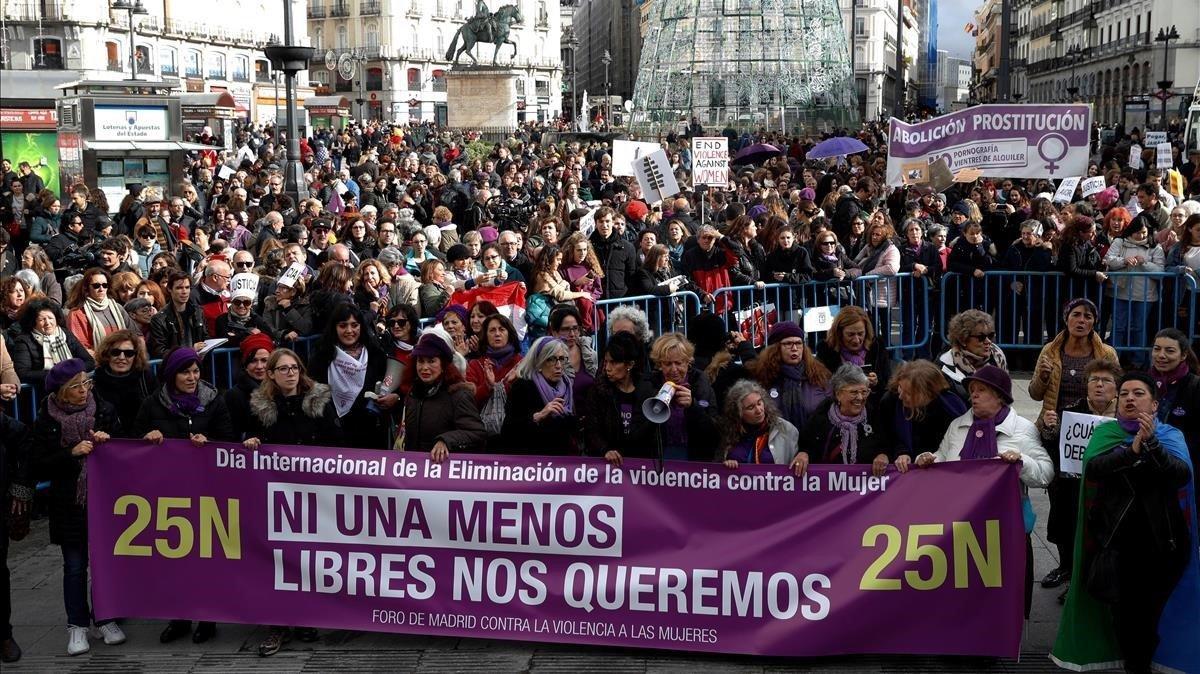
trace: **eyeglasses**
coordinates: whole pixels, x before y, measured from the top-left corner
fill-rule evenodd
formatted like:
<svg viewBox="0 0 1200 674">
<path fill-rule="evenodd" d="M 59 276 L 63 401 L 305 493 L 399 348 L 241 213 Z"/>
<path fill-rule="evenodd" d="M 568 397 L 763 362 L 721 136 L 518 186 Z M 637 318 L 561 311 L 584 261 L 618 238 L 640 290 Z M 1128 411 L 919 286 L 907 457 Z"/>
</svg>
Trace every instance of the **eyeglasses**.
<svg viewBox="0 0 1200 674">
<path fill-rule="evenodd" d="M 143 234 L 139 235 L 139 238 L 145 240 L 151 240 L 155 239 L 155 238 L 154 234 L 150 233 L 146 234 Z"/>
<path fill-rule="evenodd" d="M 519 242 L 504 242 L 500 244 L 503 247 L 517 247 L 520 245 Z"/>
<path fill-rule="evenodd" d="M 569 357 L 565 356 L 557 356 L 555 357 L 551 357 L 546 360 L 546 363 L 558 365 L 564 365 L 569 361 Z"/>
<path fill-rule="evenodd" d="M 85 379 L 83 381 L 68 385 L 65 388 L 69 390 L 90 390 L 94 385 L 94 381 L 90 379 Z"/>
<path fill-rule="evenodd" d="M 1116 380 L 1112 377 L 1092 376 L 1087 379 L 1087 383 L 1091 384 L 1096 383 L 1111 384 L 1115 384 Z"/>
<path fill-rule="evenodd" d="M 131 358 L 135 357 L 137 353 L 136 349 L 124 349 L 114 348 L 109 350 L 109 357 L 114 358 L 122 357 L 125 358 Z"/>
<path fill-rule="evenodd" d="M 564 326 L 558 329 L 558 333 L 562 333 L 575 334 L 580 332 L 580 327 L 577 325 L 573 326 Z"/>
<path fill-rule="evenodd" d="M 285 374 L 292 374 L 300 372 L 300 366 L 295 364 L 290 365 L 285 365 L 277 366 L 271 370 L 276 373 Z"/>
<path fill-rule="evenodd" d="M 243 268 L 248 269 L 253 267 L 254 265 L 253 261 L 243 261 L 241 262 L 235 262 L 235 266 L 239 268 Z"/>
<path fill-rule="evenodd" d="M 109 283 L 105 282 L 98 283 L 90 283 L 90 288 L 94 290 L 104 288 L 102 289 L 106 289 L 109 287 Z"/>
<path fill-rule="evenodd" d="M 396 230 L 391 228 L 380 228 L 379 231 L 380 234 L 387 233 L 395 233 Z"/>
<path fill-rule="evenodd" d="M 392 318 L 387 321 L 387 325 L 390 327 L 396 327 L 406 325 L 410 322 L 407 318 Z"/>
<path fill-rule="evenodd" d="M 801 340 L 787 340 L 780 342 L 781 349 L 802 349 L 805 343 Z"/>
<path fill-rule="evenodd" d="M 484 257 L 485 260 L 497 260 L 501 259 L 499 255 L 489 255 Z"/>
<path fill-rule="evenodd" d="M 836 241 L 823 241 L 818 245 L 825 246 L 834 246 L 836 245 Z"/>
<path fill-rule="evenodd" d="M 970 337 L 973 339 L 980 341 L 993 341 L 996 336 L 996 332 L 990 332 L 988 333 L 984 333 L 972 334 Z"/>
</svg>

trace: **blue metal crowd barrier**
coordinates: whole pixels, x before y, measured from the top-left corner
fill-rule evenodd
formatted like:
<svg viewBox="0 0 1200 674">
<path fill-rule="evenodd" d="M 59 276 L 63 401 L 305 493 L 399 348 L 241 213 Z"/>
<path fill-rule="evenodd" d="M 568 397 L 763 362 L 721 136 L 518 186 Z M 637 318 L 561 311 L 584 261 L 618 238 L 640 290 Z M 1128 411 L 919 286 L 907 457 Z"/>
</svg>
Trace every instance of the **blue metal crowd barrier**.
<svg viewBox="0 0 1200 674">
<path fill-rule="evenodd" d="M 1178 328 L 1193 341 L 1197 335 L 1197 280 L 1190 274 L 1171 271 L 1157 272 L 1127 271 L 1106 272 L 1107 280 L 1069 276 L 1061 272 L 991 271 L 969 277 L 950 272 L 943 277 L 939 320 L 943 337 L 948 339 L 947 330 L 949 318 L 967 309 L 979 309 L 991 315 L 995 321 L 997 337 L 994 343 L 1003 350 L 1039 350 L 1063 329 L 1061 310 L 1072 298 L 1084 297 L 1095 303 L 1099 311 L 1095 330 L 1118 351 L 1144 363 L 1153 334 L 1164 327 Z"/>
<path fill-rule="evenodd" d="M 700 297 L 693 291 L 681 291 L 667 296 L 645 295 L 596 301 L 592 318 L 596 329 L 593 339 L 593 346 L 598 350 L 602 348 L 608 331 L 604 328 L 609 314 L 619 306 L 633 306 L 645 313 L 652 334 L 659 335 L 669 332 L 677 332 L 686 333 L 690 317 L 698 314 L 702 308 Z"/>
<path fill-rule="evenodd" d="M 811 308 L 825 306 L 838 307 L 852 305 L 865 309 L 872 318 L 878 338 L 896 357 L 927 355 L 932 334 L 931 285 L 927 277 L 906 273 L 889 276 L 871 275 L 851 279 L 807 282 L 797 284 L 773 284 L 724 287 L 713 292 L 713 305 L 728 308 L 731 327 L 745 330 L 748 340 L 759 343 L 775 322 L 789 320 L 801 323 L 803 312 Z M 823 332 L 809 333 L 810 346 L 815 347 Z M 767 320 L 756 320 L 756 313 L 767 314 Z"/>
</svg>

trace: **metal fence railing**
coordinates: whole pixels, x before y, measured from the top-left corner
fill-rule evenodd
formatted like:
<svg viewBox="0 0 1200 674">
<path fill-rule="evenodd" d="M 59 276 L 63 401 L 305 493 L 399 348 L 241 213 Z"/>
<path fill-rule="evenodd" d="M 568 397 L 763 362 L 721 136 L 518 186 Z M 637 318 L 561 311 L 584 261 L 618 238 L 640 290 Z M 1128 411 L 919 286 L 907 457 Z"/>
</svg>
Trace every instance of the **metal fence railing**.
<svg viewBox="0 0 1200 674">
<path fill-rule="evenodd" d="M 650 331 L 655 335 L 661 335 L 668 332 L 677 332 L 686 333 L 690 317 L 699 314 L 702 308 L 700 297 L 693 291 L 681 291 L 668 296 L 646 295 L 597 301 L 594 306 L 592 319 L 596 329 L 593 339 L 593 346 L 598 350 L 602 349 L 609 331 L 604 327 L 613 310 L 621 306 L 631 306 L 640 310 L 646 315 Z"/>
</svg>

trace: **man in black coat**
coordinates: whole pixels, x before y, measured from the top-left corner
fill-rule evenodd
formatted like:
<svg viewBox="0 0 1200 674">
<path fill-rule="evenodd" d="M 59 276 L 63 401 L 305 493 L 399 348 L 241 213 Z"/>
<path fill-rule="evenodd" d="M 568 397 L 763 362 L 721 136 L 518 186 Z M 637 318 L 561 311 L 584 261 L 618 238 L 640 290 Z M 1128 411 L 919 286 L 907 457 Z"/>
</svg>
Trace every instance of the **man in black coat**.
<svg viewBox="0 0 1200 674">
<path fill-rule="evenodd" d="M 602 281 L 604 300 L 625 297 L 628 292 L 628 284 L 637 272 L 637 256 L 635 247 L 615 232 L 615 211 L 608 207 L 600 207 L 595 214 L 595 229 L 590 238 L 604 274 Z"/>
<path fill-rule="evenodd" d="M 0 495 L 12 495 L 11 504 L 8 499 L 1 499 L 6 508 L 5 516 L 0 517 L 0 663 L 14 663 L 20 659 L 22 652 L 14 637 L 11 622 L 11 595 L 10 574 L 7 564 L 10 512 L 17 517 L 28 517 L 34 492 L 28 469 L 32 438 L 27 427 L 0 409 Z"/>
<path fill-rule="evenodd" d="M 861 213 L 865 212 L 869 213 L 870 205 L 875 186 L 874 181 L 866 177 L 858 179 L 853 195 L 843 196 L 836 204 L 832 221 L 833 230 L 841 240 L 845 240 L 851 230 L 851 223 Z"/>
<path fill-rule="evenodd" d="M 33 171 L 32 167 L 28 161 L 23 161 L 19 163 L 20 179 L 24 188 L 25 194 L 37 196 L 45 188 L 45 184 L 40 175 Z"/>
</svg>

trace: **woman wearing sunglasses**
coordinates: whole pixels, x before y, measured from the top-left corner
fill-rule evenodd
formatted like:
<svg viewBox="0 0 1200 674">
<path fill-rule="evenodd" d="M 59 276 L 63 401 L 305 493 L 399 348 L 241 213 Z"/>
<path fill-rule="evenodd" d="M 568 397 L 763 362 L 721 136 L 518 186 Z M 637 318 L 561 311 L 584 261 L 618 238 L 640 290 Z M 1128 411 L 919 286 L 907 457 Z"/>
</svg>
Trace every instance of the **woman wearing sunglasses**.
<svg viewBox="0 0 1200 674">
<path fill-rule="evenodd" d="M 67 305 L 70 310 L 67 319 L 67 328 L 93 357 L 99 345 L 108 334 L 120 330 L 135 329 L 135 324 L 124 308 L 109 296 L 111 277 L 102 269 L 96 267 L 88 270 L 83 274 L 83 278 L 71 290 Z"/>
<path fill-rule="evenodd" d="M 1007 360 L 1004 353 L 995 343 L 996 338 L 995 323 L 990 315 L 979 310 L 969 309 L 958 314 L 951 318 L 947 326 L 950 348 L 938 358 L 938 363 L 955 393 L 965 401 L 969 400 L 965 379 L 984 365 L 993 365 L 1007 372 Z"/>
<path fill-rule="evenodd" d="M 274 287 L 274 294 L 263 299 L 262 317 L 270 327 L 272 334 L 279 335 L 281 341 L 292 341 L 304 336 L 314 334 L 312 308 L 305 291 L 307 287 L 303 278 L 297 278 L 289 285 L 277 282 Z"/>
<path fill-rule="evenodd" d="M 275 340 L 275 335 L 270 324 L 262 317 L 253 312 L 255 297 L 255 290 L 245 287 L 240 287 L 233 291 L 226 313 L 217 317 L 216 322 L 215 336 L 225 338 L 229 340 L 225 347 L 238 347 L 243 339 L 253 334 L 263 333 Z"/>
<path fill-rule="evenodd" d="M 114 406 L 122 428 L 132 430 L 142 400 L 150 396 L 156 387 L 148 368 L 148 358 L 143 344 L 132 330 L 120 330 L 109 335 L 102 341 L 97 353 L 97 367 L 94 377 L 96 395 Z"/>
</svg>

